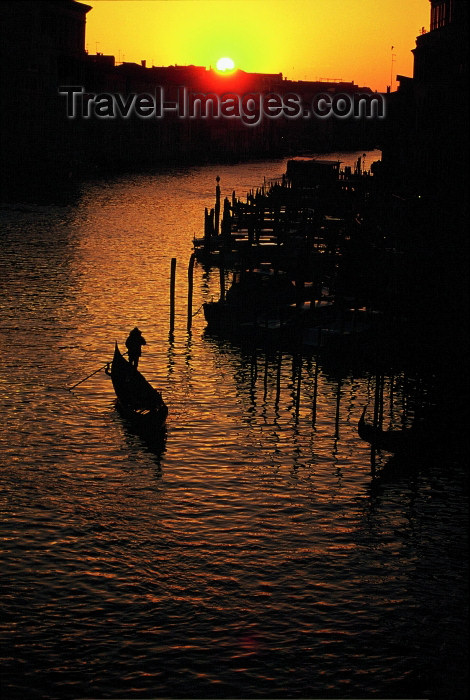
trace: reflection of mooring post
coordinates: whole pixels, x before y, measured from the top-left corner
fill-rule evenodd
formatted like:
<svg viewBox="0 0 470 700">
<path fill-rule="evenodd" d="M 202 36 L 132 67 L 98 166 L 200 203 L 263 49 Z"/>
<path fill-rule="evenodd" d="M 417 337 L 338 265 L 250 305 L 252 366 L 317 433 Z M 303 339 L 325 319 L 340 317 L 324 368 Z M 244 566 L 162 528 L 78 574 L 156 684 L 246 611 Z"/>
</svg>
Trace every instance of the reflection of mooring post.
<svg viewBox="0 0 470 700">
<path fill-rule="evenodd" d="M 265 351 L 265 358 L 264 379 L 264 385 L 263 404 L 266 406 L 267 395 L 268 391 L 268 382 L 269 360 L 268 353 L 269 352 Z"/>
<path fill-rule="evenodd" d="M 384 375 L 377 371 L 376 376 L 375 386 L 374 407 L 374 430 L 376 431 L 382 429 L 383 415 L 383 391 Z"/>
<path fill-rule="evenodd" d="M 276 389 L 275 406 L 277 410 L 280 398 L 281 382 L 282 357 L 282 351 L 280 348 L 278 351 L 277 373 L 276 378 Z"/>
<path fill-rule="evenodd" d="M 381 429 L 382 421 L 381 416 L 383 416 L 383 382 L 384 378 L 377 368 L 375 382 L 374 409 L 373 426 L 374 434 Z M 371 443 L 371 475 L 375 477 L 376 469 L 376 451 L 377 453 L 375 442 Z"/>
<path fill-rule="evenodd" d="M 188 295 L 187 318 L 187 329 L 188 333 L 191 329 L 192 323 L 192 311 L 193 289 L 193 271 L 194 265 L 195 255 L 196 254 L 192 253 L 189 260 L 188 269 Z"/>
<path fill-rule="evenodd" d="M 380 403 L 379 424 L 381 431 L 383 427 L 384 409 L 384 395 L 385 379 L 385 375 L 383 374 L 381 375 L 380 396 Z"/>
<path fill-rule="evenodd" d="M 316 355 L 315 365 L 314 384 L 313 397 L 312 420 L 312 426 L 315 426 L 316 420 L 317 407 L 318 385 L 318 378 L 319 368 L 318 355 Z"/>
<path fill-rule="evenodd" d="M 174 332 L 175 310 L 175 291 L 176 269 L 176 258 L 172 258 L 171 261 L 170 284 L 170 326 L 169 333 L 171 339 Z"/>
<path fill-rule="evenodd" d="M 216 178 L 217 183 L 216 188 L 216 192 L 215 215 L 215 235 L 218 236 L 219 234 L 220 206 L 220 196 L 221 191 L 219 186 L 220 178 L 218 175 Z"/>
<path fill-rule="evenodd" d="M 301 384 L 302 366 L 302 357 L 301 354 L 298 358 L 298 365 L 297 372 L 298 370 L 297 379 L 296 393 L 295 400 L 295 423 L 297 424 L 299 419 L 300 401 Z"/>
<path fill-rule="evenodd" d="M 255 347 L 252 355 L 250 371 L 250 394 L 252 406 L 254 409 L 256 406 L 256 384 L 258 372 L 257 367 L 257 351 Z"/>
<path fill-rule="evenodd" d="M 225 271 L 223 259 L 222 258 L 219 268 L 220 291 L 220 301 L 225 301 Z"/>
<path fill-rule="evenodd" d="M 390 394 L 389 398 L 390 412 L 390 419 L 393 420 L 394 402 L 394 376 L 395 375 L 391 374 L 390 379 Z"/>
<path fill-rule="evenodd" d="M 337 440 L 339 437 L 339 425 L 340 411 L 341 389 L 342 383 L 341 378 L 338 381 L 336 401 L 335 425 L 335 432 L 334 436 Z"/>
</svg>

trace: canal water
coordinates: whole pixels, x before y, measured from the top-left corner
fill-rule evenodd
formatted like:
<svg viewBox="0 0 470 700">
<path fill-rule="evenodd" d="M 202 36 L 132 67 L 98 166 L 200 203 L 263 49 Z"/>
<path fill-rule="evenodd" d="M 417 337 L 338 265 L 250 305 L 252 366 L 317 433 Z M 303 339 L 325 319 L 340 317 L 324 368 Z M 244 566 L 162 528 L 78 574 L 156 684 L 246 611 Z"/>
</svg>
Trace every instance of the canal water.
<svg viewBox="0 0 470 700">
<path fill-rule="evenodd" d="M 4 698 L 455 698 L 464 697 L 466 653 L 466 506 L 463 464 L 445 455 L 398 467 L 386 452 L 378 456 L 378 476 L 372 477 L 370 448 L 357 437 L 357 423 L 364 405 L 373 405 L 374 377 L 367 365 L 338 363 L 327 355 L 299 359 L 206 336 L 201 303 L 218 297 L 219 271 L 195 266 L 192 334 L 186 332 L 187 267 L 194 235 L 202 235 L 204 207 L 214 205 L 215 177 L 219 174 L 223 196 L 240 195 L 285 171 L 285 160 L 173 170 L 155 175 L 125 176 L 83 184 L 73 196 L 48 203 L 19 202 L 1 205 L 1 313 L 0 432 L 2 499 L 2 693 Z M 111 383 L 102 370 L 69 392 L 70 387 L 105 364 L 133 326 L 139 325 L 147 341 L 139 369 L 162 393 L 169 407 L 167 434 L 160 444 L 147 444 L 116 414 Z M 403 418 L 411 378 L 385 376 L 385 423 L 396 427 Z M 170 258 L 177 257 L 175 335 L 168 342 Z M 362 154 L 339 155 L 347 165 Z M 380 154 L 368 153 L 366 167 Z"/>
</svg>

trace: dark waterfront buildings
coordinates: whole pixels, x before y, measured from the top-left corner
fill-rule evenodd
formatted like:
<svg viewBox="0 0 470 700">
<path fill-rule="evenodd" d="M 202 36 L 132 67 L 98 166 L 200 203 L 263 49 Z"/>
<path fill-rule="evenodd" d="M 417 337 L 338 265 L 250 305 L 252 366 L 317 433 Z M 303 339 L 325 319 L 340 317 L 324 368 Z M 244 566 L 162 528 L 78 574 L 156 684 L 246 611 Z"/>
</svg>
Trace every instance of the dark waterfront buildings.
<svg viewBox="0 0 470 700">
<path fill-rule="evenodd" d="M 441 269 L 436 269 L 435 282 L 441 283 L 446 267 L 455 268 L 454 281 L 457 285 L 448 300 L 450 308 L 458 307 L 460 296 L 466 297 L 466 290 L 461 288 L 461 282 L 466 279 L 466 268 L 460 269 L 461 261 L 466 261 L 468 253 L 467 220 L 468 216 L 468 4 L 465 0 L 430 0 L 430 31 L 417 37 L 414 53 L 414 68 L 413 77 L 396 76 L 400 84 L 398 91 L 390 96 L 388 114 L 383 142 L 382 171 L 385 177 L 384 184 L 393 193 L 402 198 L 401 213 L 403 221 L 411 222 L 412 237 L 426 253 L 443 254 Z"/>
<path fill-rule="evenodd" d="M 164 89 L 164 100 L 175 100 L 179 88 L 183 86 L 190 92 L 220 95 L 228 92 L 243 95 L 248 93 L 285 95 L 297 94 L 304 108 L 319 91 L 333 96 L 340 93 L 373 95 L 372 91 L 352 82 L 332 81 L 328 82 L 288 81 L 280 74 L 260 74 L 237 71 L 232 76 L 221 76 L 217 72 L 198 66 L 147 67 L 146 62 L 116 64 L 114 56 L 88 55 L 85 50 L 85 25 L 90 6 L 71 0 L 39 0 L 19 2 L 8 0 L 2 3 L 1 48 L 2 85 L 4 102 L 2 125 L 2 180 L 5 187 L 33 180 L 73 178 L 124 169 L 152 168 L 162 163 L 238 160 L 253 157 L 278 156 L 304 150 L 323 151 L 338 149 L 375 147 L 377 143 L 377 119 L 313 119 L 264 118 L 254 127 L 238 119 L 186 119 L 167 112 L 163 119 L 143 119 L 134 116 L 128 119 L 67 119 L 65 97 L 58 94 L 59 86 L 83 86 L 87 92 L 120 94 L 143 93 L 155 94 L 157 87 Z"/>
<path fill-rule="evenodd" d="M 402 270 L 409 299 L 403 299 L 403 309 L 413 330 L 409 346 L 416 345 L 415 355 L 442 382 L 443 402 L 442 421 L 462 426 L 467 421 L 468 371 L 468 97 L 468 3 L 464 0 L 430 0 L 430 31 L 417 37 L 414 53 L 414 72 L 412 78 L 397 75 L 400 85 L 398 91 L 390 96 L 383 146 L 381 195 L 376 198 L 374 215 L 388 235 L 392 234 L 403 255 Z"/>
<path fill-rule="evenodd" d="M 466 189 L 468 165 L 468 3 L 464 0 L 431 0 L 430 31 L 418 36 L 414 50 L 414 68 L 413 77 L 397 76 L 399 83 L 398 91 L 390 97 L 387 124 L 387 134 L 383 144 L 383 164 L 392 185 L 404 193 L 427 194 L 440 200 L 449 199 L 461 204 L 466 197 Z"/>
<path fill-rule="evenodd" d="M 58 95 L 58 86 L 76 85 L 95 93 L 154 93 L 157 86 L 163 88 L 166 100 L 175 100 L 180 86 L 197 93 L 220 95 L 226 93 L 297 94 L 306 107 L 319 92 L 334 96 L 341 93 L 374 95 L 370 89 L 348 82 L 289 81 L 280 74 L 252 74 L 239 71 L 228 77 L 198 66 L 147 67 L 145 62 L 116 64 L 114 56 L 88 55 L 85 49 L 85 23 L 92 6 L 70 0 L 8 0 L 2 3 L 0 62 L 2 77 L 2 179 L 4 183 L 57 175 L 59 179 L 125 168 L 154 167 L 160 163 L 193 162 L 285 155 L 297 152 L 378 147 L 383 149 L 383 169 L 388 185 L 402 192 L 463 199 L 467 168 L 468 58 L 467 48 L 468 6 L 464 0 L 431 0 L 430 31 L 417 37 L 413 78 L 398 76 L 399 90 L 389 95 L 386 119 L 308 119 L 264 118 L 254 128 L 238 119 L 187 119 L 168 113 L 161 119 L 66 119 L 64 96 Z"/>
<path fill-rule="evenodd" d="M 5 1 L 1 3 L 0 44 L 0 62 L 2 101 L 1 140 L 2 184 L 7 185 L 17 179 L 19 184 L 23 178 L 41 178 L 58 172 L 65 173 L 71 156 L 68 141 L 68 131 L 61 117 L 62 106 L 57 93 L 58 84 L 78 79 L 85 57 L 85 31 L 86 15 L 91 6 L 67 0 L 56 1 L 50 0 L 27 0 L 20 2 Z"/>
</svg>

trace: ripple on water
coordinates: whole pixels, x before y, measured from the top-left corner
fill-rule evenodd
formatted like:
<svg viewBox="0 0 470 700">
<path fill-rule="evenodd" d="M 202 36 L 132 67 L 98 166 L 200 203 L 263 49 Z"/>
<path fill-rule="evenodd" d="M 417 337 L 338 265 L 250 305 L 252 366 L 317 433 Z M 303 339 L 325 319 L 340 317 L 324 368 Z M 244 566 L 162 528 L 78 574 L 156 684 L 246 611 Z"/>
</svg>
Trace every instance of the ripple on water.
<svg viewBox="0 0 470 700">
<path fill-rule="evenodd" d="M 196 314 L 190 339 L 186 333 L 186 270 L 193 234 L 200 232 L 203 208 L 213 204 L 214 169 L 200 168 L 164 175 L 129 177 L 84 186 L 80 198 L 69 206 L 0 214 L 3 225 L 1 277 L 7 291 L 0 343 L 3 363 L 0 377 L 2 510 L 5 527 L 2 583 L 4 591 L 4 691 L 7 698 L 142 697 L 326 697 L 461 697 L 464 680 L 466 517 L 462 469 L 453 463 L 444 470 L 432 461 L 424 469 L 371 478 L 370 448 L 358 440 L 356 426 L 362 407 L 372 400 L 373 376 L 328 367 L 304 361 L 298 411 L 292 356 L 276 357 L 204 336 L 204 316 Z M 111 360 L 115 339 L 122 345 L 128 330 L 138 324 L 149 342 L 141 362 L 142 372 L 161 390 L 170 408 L 166 441 L 152 446 L 142 441 L 116 413 L 111 382 L 99 371 L 72 392 L 64 390 Z M 268 175 L 283 173 L 285 162 L 217 167 L 225 193 L 244 192 Z M 219 292 L 219 274 L 195 265 L 194 309 Z M 176 324 L 173 343 L 168 342 L 168 280 L 171 257 L 177 257 Z M 389 377 L 384 388 L 392 421 L 400 417 L 404 398 L 399 381 L 391 398 Z M 378 455 L 379 471 L 389 456 Z"/>
</svg>

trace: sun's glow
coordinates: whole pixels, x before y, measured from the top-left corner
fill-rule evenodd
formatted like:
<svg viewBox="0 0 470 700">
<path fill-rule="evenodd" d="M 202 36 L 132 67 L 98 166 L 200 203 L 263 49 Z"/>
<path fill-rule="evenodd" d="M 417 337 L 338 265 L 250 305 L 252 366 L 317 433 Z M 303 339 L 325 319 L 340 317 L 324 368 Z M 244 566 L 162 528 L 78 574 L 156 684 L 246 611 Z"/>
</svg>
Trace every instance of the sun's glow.
<svg viewBox="0 0 470 700">
<path fill-rule="evenodd" d="M 406 0 L 406 13 L 402 12 L 405 3 L 391 0 L 288 0 L 258 0 L 249 3 L 245 0 L 201 0 L 195 2 L 150 2 L 146 0 L 116 0 L 112 2 L 80 0 L 94 8 L 87 14 L 86 45 L 90 54 L 97 52 L 116 56 L 116 62 L 134 62 L 139 64 L 145 59 L 148 66 L 184 66 L 213 67 L 220 78 L 229 77 L 238 71 L 215 69 L 217 58 L 230 56 L 242 70 L 238 72 L 280 74 L 291 80 L 342 79 L 383 92 L 390 83 L 390 73 L 411 76 L 413 72 L 413 48 L 421 27 L 429 28 L 430 0 Z M 391 45 L 396 56 L 392 66 Z M 282 37 L 282 41 L 275 41 L 272 37 Z"/>
<path fill-rule="evenodd" d="M 217 70 L 221 72 L 229 72 L 234 70 L 235 66 L 234 62 L 231 58 L 227 57 L 222 57 L 217 61 L 216 66 Z"/>
</svg>

